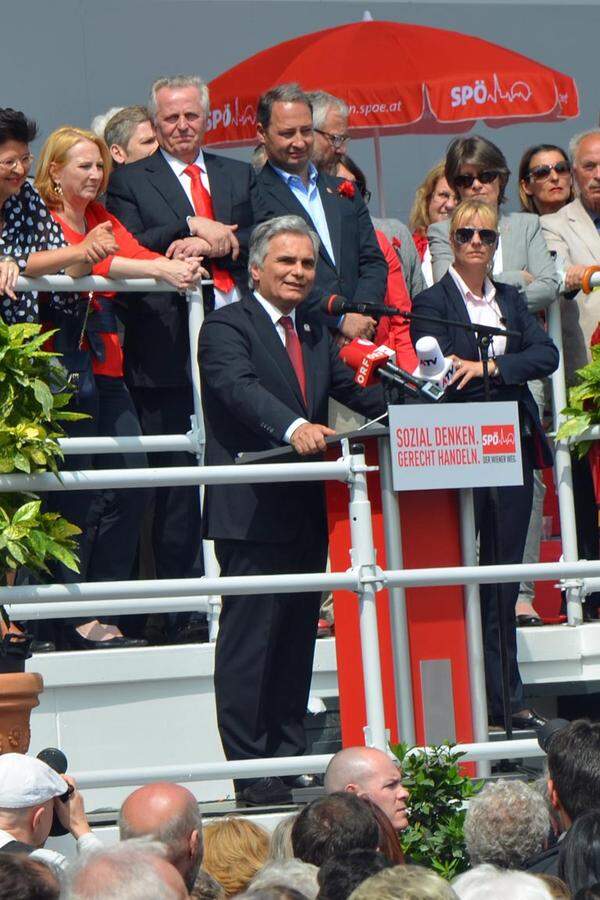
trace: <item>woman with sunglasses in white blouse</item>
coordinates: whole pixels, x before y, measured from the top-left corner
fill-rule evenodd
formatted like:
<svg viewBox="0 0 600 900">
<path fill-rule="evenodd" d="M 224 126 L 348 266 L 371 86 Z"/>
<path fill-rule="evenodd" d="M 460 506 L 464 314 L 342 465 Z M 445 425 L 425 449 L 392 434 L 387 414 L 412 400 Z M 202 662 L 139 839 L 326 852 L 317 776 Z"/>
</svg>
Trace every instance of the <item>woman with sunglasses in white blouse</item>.
<svg viewBox="0 0 600 900">
<path fill-rule="evenodd" d="M 518 564 L 522 561 L 532 504 L 534 470 L 552 465 L 552 454 L 540 420 L 536 403 L 527 384 L 532 379 L 542 379 L 555 370 L 559 360 L 558 351 L 534 315 L 528 311 L 520 290 L 496 280 L 491 270 L 498 243 L 498 216 L 495 208 L 481 199 L 469 199 L 458 205 L 449 223 L 449 244 L 453 258 L 448 271 L 438 282 L 417 296 L 413 302 L 413 313 L 429 317 L 430 321 L 413 320 L 410 328 L 413 344 L 421 337 L 430 335 L 437 338 L 443 355 L 454 359 L 456 372 L 446 393 L 448 402 L 477 402 L 485 399 L 483 366 L 475 336 L 455 323 L 488 325 L 506 329 L 510 335 L 493 337 L 489 365 L 491 401 L 517 401 L 519 410 L 523 474 L 523 485 L 500 487 L 497 491 L 499 505 L 497 545 L 494 536 L 491 488 L 474 488 L 475 517 L 480 539 L 480 563 Z M 543 718 L 526 706 L 516 658 L 515 605 L 519 588 L 518 583 L 497 585 L 500 602 L 500 614 L 506 625 L 512 720 L 514 728 L 538 728 L 544 723 Z M 481 585 L 482 610 L 486 679 L 490 717 L 496 725 L 502 718 L 502 679 L 499 649 L 499 618 L 489 585 Z"/>
</svg>

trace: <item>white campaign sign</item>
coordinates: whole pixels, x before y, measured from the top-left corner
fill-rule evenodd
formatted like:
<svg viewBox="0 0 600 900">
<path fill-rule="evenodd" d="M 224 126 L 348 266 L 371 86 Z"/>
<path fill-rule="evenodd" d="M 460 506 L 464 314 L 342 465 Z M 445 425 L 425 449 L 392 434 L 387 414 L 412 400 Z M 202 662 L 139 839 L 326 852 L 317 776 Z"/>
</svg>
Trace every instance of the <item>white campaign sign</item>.
<svg viewBox="0 0 600 900">
<path fill-rule="evenodd" d="M 491 486 L 519 485 L 523 483 L 522 474 L 518 403 L 512 402 L 456 403 L 441 405 L 393 405 L 389 407 L 390 445 L 392 461 L 394 489 L 398 491 Z"/>
</svg>

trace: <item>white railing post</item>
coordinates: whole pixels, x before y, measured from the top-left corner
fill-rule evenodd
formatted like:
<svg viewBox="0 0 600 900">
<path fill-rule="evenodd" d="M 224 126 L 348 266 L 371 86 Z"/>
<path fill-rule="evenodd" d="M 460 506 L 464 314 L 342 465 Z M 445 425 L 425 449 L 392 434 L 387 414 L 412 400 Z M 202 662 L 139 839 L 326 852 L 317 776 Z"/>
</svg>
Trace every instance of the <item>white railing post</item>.
<svg viewBox="0 0 600 900">
<path fill-rule="evenodd" d="M 476 742 L 487 742 L 489 738 L 483 640 L 479 586 L 475 583 L 466 583 L 464 587 L 465 626 L 467 643 L 473 736 Z M 476 530 L 472 489 L 459 490 L 460 527 L 462 560 L 464 566 L 477 566 Z M 477 775 L 481 778 L 490 776 L 491 769 L 488 761 L 482 760 L 477 763 Z"/>
<path fill-rule="evenodd" d="M 386 751 L 388 746 L 385 723 L 379 646 L 376 593 L 383 585 L 379 578 L 380 572 L 376 564 L 376 552 L 373 541 L 371 507 L 368 496 L 364 449 L 361 444 L 354 444 L 349 452 L 352 470 L 349 482 L 349 516 L 351 532 L 351 555 L 352 567 L 358 576 L 358 591 L 360 616 L 360 630 L 366 713 L 365 744 Z M 348 454 L 348 441 L 343 441 L 344 455 Z"/>
<path fill-rule="evenodd" d="M 579 559 L 572 477 L 571 458 L 568 444 L 564 441 L 557 441 L 555 447 L 555 462 L 554 466 L 557 492 L 558 496 L 563 559 L 568 563 Z M 555 434 L 561 422 L 561 412 L 567 405 L 567 392 L 566 388 L 560 307 L 561 297 L 546 310 L 548 333 L 560 352 L 560 365 L 551 376 L 553 423 L 553 427 Z M 567 619 L 569 625 L 579 625 L 583 621 L 582 604 L 584 589 L 581 579 L 575 578 L 563 582 L 567 605 Z"/>
<path fill-rule="evenodd" d="M 191 375 L 193 395 L 194 411 L 191 421 L 192 425 L 192 431 L 196 434 L 197 442 L 197 455 L 198 463 L 201 467 L 204 463 L 205 441 L 205 433 L 202 406 L 200 374 L 198 356 L 198 345 L 199 335 L 204 319 L 204 304 L 202 284 L 196 290 L 187 292 Z M 218 577 L 220 570 L 215 554 L 213 541 L 200 539 L 202 544 L 204 571 L 208 577 Z M 221 597 L 209 597 L 208 617 L 209 639 L 215 642 L 218 632 L 218 623 L 221 607 Z M 201 509 L 204 501 L 204 485 L 200 484 L 199 489 Z"/>
<path fill-rule="evenodd" d="M 402 587 L 390 587 L 388 589 L 397 721 L 400 739 L 410 745 L 414 745 L 416 740 L 409 635 L 405 591 Z M 387 567 L 395 569 L 403 569 L 402 538 L 398 496 L 393 487 L 389 436 L 378 438 L 378 452 L 383 522 Z"/>
</svg>

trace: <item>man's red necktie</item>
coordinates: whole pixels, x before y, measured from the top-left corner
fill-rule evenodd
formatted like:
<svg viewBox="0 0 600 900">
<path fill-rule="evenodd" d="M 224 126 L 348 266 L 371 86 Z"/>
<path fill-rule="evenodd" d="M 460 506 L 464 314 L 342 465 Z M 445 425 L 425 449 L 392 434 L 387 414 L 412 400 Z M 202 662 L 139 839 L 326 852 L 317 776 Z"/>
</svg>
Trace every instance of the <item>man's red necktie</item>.
<svg viewBox="0 0 600 900">
<path fill-rule="evenodd" d="M 189 175 L 191 182 L 191 192 L 196 215 L 215 221 L 214 212 L 210 194 L 202 182 L 201 177 L 201 169 L 197 164 L 187 165 L 183 174 Z M 227 270 L 219 266 L 212 258 L 210 262 L 214 286 L 223 293 L 227 293 L 233 289 L 235 285 L 233 278 Z"/>
<path fill-rule="evenodd" d="M 289 316 L 282 316 L 279 320 L 285 331 L 285 341 L 286 349 L 298 380 L 305 403 L 306 405 L 306 382 L 301 343 L 294 327 L 293 319 Z"/>
</svg>

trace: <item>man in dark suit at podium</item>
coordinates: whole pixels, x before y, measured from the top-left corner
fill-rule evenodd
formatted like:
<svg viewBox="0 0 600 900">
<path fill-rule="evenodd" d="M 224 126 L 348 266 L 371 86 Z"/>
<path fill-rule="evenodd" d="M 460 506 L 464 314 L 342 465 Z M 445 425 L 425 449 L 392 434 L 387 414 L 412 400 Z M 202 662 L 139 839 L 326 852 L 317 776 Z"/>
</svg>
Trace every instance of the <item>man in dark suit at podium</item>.
<svg viewBox="0 0 600 900">
<path fill-rule="evenodd" d="M 209 106 L 208 88 L 196 75 L 159 79 L 152 87 L 149 105 L 159 146 L 153 155 L 113 171 L 107 191 L 107 205 L 145 247 L 169 255 L 202 255 L 214 281 L 214 289 L 205 290 L 206 310 L 237 300 L 246 281 L 247 243 L 253 221 L 251 194 L 255 188 L 254 171 L 245 163 L 202 151 Z M 124 295 L 125 342 L 125 373 L 145 434 L 180 434 L 188 432 L 193 411 L 187 305 L 185 297 L 171 292 Z M 153 543 L 157 578 L 191 577 L 200 573 L 197 562 L 200 528 L 200 510 L 198 488 L 173 486 L 157 489 L 153 533 Z M 151 465 L 176 466 L 196 464 L 190 453 L 166 452 L 150 456 Z"/>
<path fill-rule="evenodd" d="M 257 177 L 257 193 L 255 199 L 255 220 L 262 221 L 277 216 L 292 214 L 302 217 L 321 239 L 314 286 L 308 301 L 312 307 L 333 294 L 338 294 L 356 302 L 377 304 L 383 302 L 386 290 L 388 270 L 377 241 L 368 211 L 358 191 L 352 183 L 318 171 L 311 161 L 314 138 L 312 107 L 308 96 L 295 83 L 274 87 L 260 98 L 257 110 L 257 133 L 267 155 L 267 162 Z M 344 338 L 351 340 L 357 337 L 372 338 L 377 324 L 373 318 L 351 313 L 342 318 L 329 316 L 324 319 L 330 328 L 338 330 Z"/>
<path fill-rule="evenodd" d="M 325 437 L 334 433 L 326 425 L 329 394 L 367 416 L 378 416 L 385 407 L 380 386 L 363 390 L 354 383 L 352 371 L 341 362 L 327 327 L 303 307 L 313 285 L 320 240 L 300 216 L 283 216 L 263 223 L 253 231 L 248 262 L 253 289 L 239 302 L 212 313 L 203 324 L 199 344 L 206 436 L 206 462 L 210 465 L 231 465 L 240 451 L 258 451 L 291 444 L 300 456 L 312 456 L 325 450 Z M 215 684 L 218 724 L 227 759 L 247 759 L 299 755 L 305 752 L 304 718 L 310 686 L 320 593 L 224 596 L 215 659 Z M 212 538 L 223 577 L 325 571 L 327 553 L 327 526 L 324 491 L 322 483 L 262 483 L 206 486 L 204 516 L 204 536 Z M 282 802 L 290 798 L 290 786 L 277 777 L 236 784 L 244 800 L 251 803 Z"/>
</svg>

